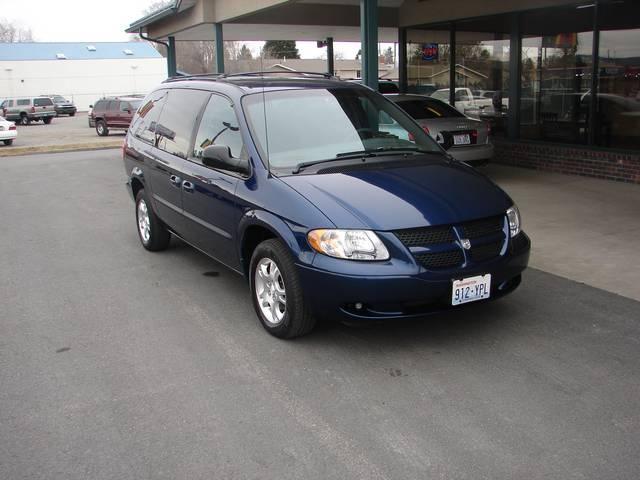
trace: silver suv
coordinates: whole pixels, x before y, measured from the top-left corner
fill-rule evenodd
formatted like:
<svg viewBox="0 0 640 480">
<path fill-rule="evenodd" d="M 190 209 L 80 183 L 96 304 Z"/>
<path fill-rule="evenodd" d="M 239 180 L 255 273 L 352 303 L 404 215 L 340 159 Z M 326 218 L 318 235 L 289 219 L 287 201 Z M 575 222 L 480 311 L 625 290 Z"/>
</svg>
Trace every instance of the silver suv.
<svg viewBox="0 0 640 480">
<path fill-rule="evenodd" d="M 40 97 L 17 97 L 4 100 L 0 106 L 0 113 L 8 120 L 14 121 L 23 125 L 27 125 L 32 121 L 40 120 L 47 124 L 51 123 L 52 119 L 56 116 L 55 106 L 51 98 L 39 96 Z"/>
</svg>

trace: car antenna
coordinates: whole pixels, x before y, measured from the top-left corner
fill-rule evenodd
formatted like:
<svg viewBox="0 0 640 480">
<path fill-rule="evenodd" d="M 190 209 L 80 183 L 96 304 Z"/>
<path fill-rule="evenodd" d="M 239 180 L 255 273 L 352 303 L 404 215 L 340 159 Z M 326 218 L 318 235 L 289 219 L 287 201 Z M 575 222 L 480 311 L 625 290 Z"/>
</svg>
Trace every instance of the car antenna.
<svg viewBox="0 0 640 480">
<path fill-rule="evenodd" d="M 264 45 L 261 49 L 260 60 L 261 65 L 260 72 L 261 70 L 262 88 L 263 112 L 264 122 L 265 140 L 266 158 L 268 177 L 271 177 L 270 164 L 269 140 L 268 131 L 266 109 L 265 82 L 264 71 Z"/>
</svg>

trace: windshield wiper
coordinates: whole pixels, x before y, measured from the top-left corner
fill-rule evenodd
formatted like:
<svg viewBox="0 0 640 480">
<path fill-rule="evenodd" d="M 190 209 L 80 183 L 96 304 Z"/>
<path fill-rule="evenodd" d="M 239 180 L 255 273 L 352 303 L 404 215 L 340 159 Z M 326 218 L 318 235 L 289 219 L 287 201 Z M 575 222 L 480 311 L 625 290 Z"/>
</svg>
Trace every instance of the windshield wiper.
<svg viewBox="0 0 640 480">
<path fill-rule="evenodd" d="M 296 174 L 308 167 L 319 164 L 355 158 L 362 158 L 363 160 L 368 157 L 372 157 L 381 156 L 390 153 L 399 153 L 406 152 L 414 154 L 441 154 L 441 152 L 428 150 L 423 150 L 416 147 L 379 147 L 375 149 L 372 149 L 339 153 L 333 158 L 313 161 L 303 162 L 297 165 L 291 173 Z"/>
</svg>

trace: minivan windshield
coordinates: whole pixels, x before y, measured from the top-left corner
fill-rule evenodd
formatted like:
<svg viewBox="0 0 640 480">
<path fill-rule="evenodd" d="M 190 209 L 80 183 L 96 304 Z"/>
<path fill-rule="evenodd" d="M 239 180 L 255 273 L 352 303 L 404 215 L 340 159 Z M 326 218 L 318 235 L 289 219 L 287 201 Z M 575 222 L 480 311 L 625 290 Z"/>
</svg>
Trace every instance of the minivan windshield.
<svg viewBox="0 0 640 480">
<path fill-rule="evenodd" d="M 270 168 L 296 173 L 304 166 L 325 161 L 339 160 L 353 157 L 389 155 L 389 161 L 402 158 L 398 153 L 442 152 L 436 143 L 409 117 L 399 108 L 379 94 L 363 88 L 337 87 L 272 91 L 247 95 L 243 99 L 243 106 L 252 135 L 264 159 L 268 159 Z"/>
</svg>

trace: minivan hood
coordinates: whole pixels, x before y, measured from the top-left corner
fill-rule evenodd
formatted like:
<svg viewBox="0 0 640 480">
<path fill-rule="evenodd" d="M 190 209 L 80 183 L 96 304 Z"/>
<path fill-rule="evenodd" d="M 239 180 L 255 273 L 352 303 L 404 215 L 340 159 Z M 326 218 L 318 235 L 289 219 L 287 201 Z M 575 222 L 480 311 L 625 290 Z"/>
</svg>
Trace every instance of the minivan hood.
<svg viewBox="0 0 640 480">
<path fill-rule="evenodd" d="M 365 228 L 383 231 L 433 225 L 457 223 L 504 213 L 513 204 L 509 196 L 487 178 L 470 167 L 454 162 L 437 162 L 416 166 L 373 169 L 359 169 L 339 173 L 317 174 L 279 177 L 297 191 L 324 213 L 337 228 Z"/>
</svg>

